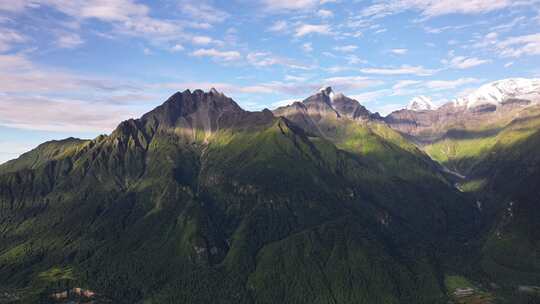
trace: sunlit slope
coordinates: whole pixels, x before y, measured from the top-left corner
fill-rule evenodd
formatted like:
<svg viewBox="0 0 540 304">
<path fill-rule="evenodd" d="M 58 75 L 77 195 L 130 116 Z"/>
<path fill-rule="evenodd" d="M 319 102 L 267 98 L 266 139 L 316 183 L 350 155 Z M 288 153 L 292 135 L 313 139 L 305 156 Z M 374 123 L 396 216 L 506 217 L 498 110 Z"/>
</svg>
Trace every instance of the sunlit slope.
<svg viewBox="0 0 540 304">
<path fill-rule="evenodd" d="M 467 175 L 471 169 L 485 157 L 497 146 L 506 146 L 525 138 L 540 127 L 540 120 L 536 118 L 540 115 L 540 108 L 528 108 L 517 115 L 510 118 L 507 117 L 496 122 L 489 122 L 483 125 L 476 125 L 469 127 L 465 126 L 449 129 L 444 137 L 424 146 L 424 150 L 434 159 L 443 164 L 449 168 L 462 174 Z"/>
</svg>

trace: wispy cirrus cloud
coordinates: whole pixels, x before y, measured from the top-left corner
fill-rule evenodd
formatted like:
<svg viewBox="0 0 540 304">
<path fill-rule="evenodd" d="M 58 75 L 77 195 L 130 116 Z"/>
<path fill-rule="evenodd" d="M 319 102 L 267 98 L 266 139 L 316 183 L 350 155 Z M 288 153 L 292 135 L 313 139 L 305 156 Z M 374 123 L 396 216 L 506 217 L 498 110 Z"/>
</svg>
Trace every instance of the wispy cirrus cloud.
<svg viewBox="0 0 540 304">
<path fill-rule="evenodd" d="M 474 43 L 472 47 L 479 48 L 483 48 L 490 51 L 494 51 L 498 55 L 502 57 L 516 57 L 540 55 L 540 33 L 536 33 L 525 35 L 513 36 L 509 36 L 505 38 L 501 38 L 497 32 L 490 32 Z"/>
<path fill-rule="evenodd" d="M 71 33 L 65 33 L 67 34 L 62 34 L 58 37 L 57 41 L 57 45 L 61 48 L 66 48 L 70 49 L 71 48 L 75 48 L 83 44 L 84 44 L 84 40 L 77 34 Z"/>
<path fill-rule="evenodd" d="M 29 39 L 28 38 L 22 34 L 15 30 L 7 28 L 4 28 L 0 27 L 0 52 L 4 52 L 10 50 L 14 45 L 25 42 Z"/>
<path fill-rule="evenodd" d="M 325 24 L 300 24 L 296 27 L 294 36 L 297 37 L 301 37 L 312 34 L 329 35 L 333 34 L 332 33 L 331 28 L 329 25 Z"/>
<path fill-rule="evenodd" d="M 80 24 L 89 21 L 97 21 L 110 25 L 110 32 L 102 34 L 111 37 L 122 35 L 142 38 L 155 44 L 162 44 L 172 41 L 189 41 L 193 34 L 186 32 L 185 28 L 210 28 L 211 24 L 224 20 L 228 15 L 224 12 L 214 9 L 204 2 L 182 1 L 179 5 L 183 8 L 182 12 L 197 21 L 187 21 L 183 19 L 170 19 L 153 17 L 149 6 L 133 0 L 88 1 L 84 0 L 73 0 L 69 1 L 59 0 L 18 0 L 16 5 L 9 5 L 15 1 L 1 1 L 0 11 L 8 12 L 12 14 L 17 14 L 27 10 L 38 10 L 44 7 L 56 10 L 67 18 L 61 24 L 76 24 L 75 28 L 81 28 Z M 72 33 L 71 36 L 66 35 L 58 37 L 59 47 L 73 47 L 83 40 L 79 35 L 79 40 L 74 38 L 81 33 Z"/>
<path fill-rule="evenodd" d="M 317 7 L 321 4 L 322 0 L 297 0 L 293 1 L 287 0 L 262 0 L 262 3 L 267 9 L 275 11 L 292 10 L 301 10 L 312 9 Z"/>
<path fill-rule="evenodd" d="M 137 86 L 128 84 L 124 82 L 120 83 L 112 79 L 100 78 L 76 75 L 67 71 L 63 71 L 58 69 L 36 65 L 23 55 L 0 55 L 0 92 L 7 93 L 20 93 L 43 94 L 58 92 L 80 92 L 84 90 L 106 92 L 127 90 L 132 91 L 138 90 Z"/>
<path fill-rule="evenodd" d="M 325 9 L 321 9 L 317 11 L 317 16 L 321 17 L 322 18 L 330 18 L 334 17 L 334 13 L 330 10 Z"/>
<path fill-rule="evenodd" d="M 439 71 L 435 69 L 429 69 L 422 66 L 418 66 L 402 65 L 401 67 L 391 68 L 364 68 L 360 70 L 363 73 L 368 74 L 385 75 L 389 76 L 396 75 L 409 75 L 426 76 L 430 76 Z"/>
<path fill-rule="evenodd" d="M 310 69 L 312 68 L 308 65 L 303 64 L 291 59 L 277 56 L 269 52 L 252 52 L 247 54 L 246 58 L 248 63 L 256 67 L 260 67 L 260 68 L 273 66 L 275 65 L 279 65 L 294 69 Z M 311 46 L 304 44 L 304 49 L 308 51 Z"/>
<path fill-rule="evenodd" d="M 389 96 L 401 96 L 414 95 L 425 94 L 431 92 L 444 91 L 453 90 L 464 86 L 481 82 L 483 80 L 479 79 L 470 77 L 463 77 L 465 78 L 460 78 L 448 80 L 400 80 L 395 83 L 392 87 L 392 92 Z"/>
<path fill-rule="evenodd" d="M 504 57 L 519 57 L 527 55 L 540 55 L 540 32 L 535 34 L 516 36 L 510 37 L 501 41 L 497 43 L 500 55 Z"/>
<path fill-rule="evenodd" d="M 286 31 L 289 27 L 289 23 L 287 21 L 281 20 L 277 20 L 273 25 L 268 28 L 269 31 L 274 32 L 282 32 Z"/>
<path fill-rule="evenodd" d="M 390 52 L 397 55 L 403 55 L 407 53 L 408 51 L 408 49 L 404 48 L 394 48 L 396 49 L 391 49 Z"/>
<path fill-rule="evenodd" d="M 230 17 L 230 14 L 222 10 L 217 8 L 208 1 L 200 0 L 181 0 L 178 4 L 179 8 L 181 12 L 194 20 L 198 20 L 212 24 L 219 23 L 223 22 Z"/>
<path fill-rule="evenodd" d="M 363 9 L 360 14 L 362 17 L 380 18 L 410 10 L 419 11 L 424 17 L 428 18 L 451 14 L 480 14 L 503 9 L 514 6 L 530 4 L 531 1 L 524 1 L 502 0 L 478 0 L 464 1 L 442 0 L 383 0 Z"/>
<path fill-rule="evenodd" d="M 237 51 L 222 51 L 212 48 L 210 49 L 198 49 L 192 52 L 191 55 L 195 57 L 209 57 L 216 60 L 225 61 L 233 61 L 238 60 L 242 58 L 242 55 Z"/>
<path fill-rule="evenodd" d="M 472 84 L 481 82 L 481 80 L 476 78 L 472 78 L 468 77 L 470 78 L 461 78 L 453 80 L 434 80 L 425 82 L 425 86 L 430 89 L 437 90 L 448 90 L 457 88 L 468 84 Z"/>
<path fill-rule="evenodd" d="M 491 60 L 487 59 L 481 59 L 476 57 L 456 56 L 452 56 L 448 59 L 444 59 L 443 58 L 442 63 L 450 68 L 464 70 L 462 69 L 467 69 L 481 65 L 491 62 Z"/>
<path fill-rule="evenodd" d="M 348 53 L 349 52 L 353 52 L 357 50 L 358 48 L 358 46 L 354 45 L 345 45 L 343 46 L 336 46 L 333 48 L 335 51 Z"/>
<path fill-rule="evenodd" d="M 3 96 L 0 105 L 0 125 L 14 128 L 34 130 L 55 131 L 62 131 L 69 130 L 73 132 L 110 132 L 120 122 L 126 119 L 140 116 L 142 111 L 135 111 L 134 109 L 112 104 L 95 103 L 82 100 L 66 98 L 54 98 L 42 96 Z"/>
</svg>

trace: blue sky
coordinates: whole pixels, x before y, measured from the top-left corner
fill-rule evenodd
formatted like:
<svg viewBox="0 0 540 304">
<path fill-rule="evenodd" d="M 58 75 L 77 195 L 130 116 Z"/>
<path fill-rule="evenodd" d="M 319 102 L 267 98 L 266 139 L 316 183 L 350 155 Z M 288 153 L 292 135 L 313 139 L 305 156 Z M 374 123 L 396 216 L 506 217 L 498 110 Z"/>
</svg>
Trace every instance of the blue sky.
<svg viewBox="0 0 540 304">
<path fill-rule="evenodd" d="M 320 87 L 330 85 L 338 91 L 354 97 L 371 110 L 386 114 L 407 104 L 412 97 L 422 94 L 432 97 L 435 103 L 443 103 L 487 82 L 510 77 L 539 77 L 540 71 L 540 0 L 355 0 L 275 0 L 160 0 L 152 1 L 130 0 L 0 0 L 0 162 L 13 158 L 44 141 L 72 136 L 88 138 L 111 131 L 121 120 L 139 116 L 161 103 L 176 91 L 214 87 L 232 97 L 243 107 L 250 110 L 272 108 L 310 95 Z"/>
</svg>

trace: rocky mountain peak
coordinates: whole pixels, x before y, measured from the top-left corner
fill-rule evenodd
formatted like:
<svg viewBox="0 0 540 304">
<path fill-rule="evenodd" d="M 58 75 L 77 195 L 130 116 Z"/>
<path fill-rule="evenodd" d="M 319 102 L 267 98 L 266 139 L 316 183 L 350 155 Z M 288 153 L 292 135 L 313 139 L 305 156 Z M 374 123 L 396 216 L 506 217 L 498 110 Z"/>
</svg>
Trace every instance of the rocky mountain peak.
<svg viewBox="0 0 540 304">
<path fill-rule="evenodd" d="M 268 110 L 260 112 L 251 112 L 243 110 L 235 101 L 213 87 L 210 91 L 206 92 L 199 89 L 193 91 L 187 90 L 175 93 L 161 105 L 146 114 L 139 120 L 141 124 L 140 128 L 145 128 L 155 132 L 161 130 L 173 131 L 177 134 L 190 140 L 207 142 L 211 135 L 220 130 L 229 129 L 240 129 L 256 127 L 270 123 L 274 117 L 272 113 Z"/>
<path fill-rule="evenodd" d="M 360 120 L 377 119 L 368 110 L 357 101 L 340 93 L 335 93 L 331 87 L 323 87 L 313 95 L 300 102 L 296 102 L 288 106 L 277 108 L 274 112 L 275 115 L 285 117 L 297 124 L 303 127 L 307 130 L 316 134 L 322 132 L 317 126 L 317 122 L 330 118 L 332 120 L 345 118 L 355 120 Z"/>
<path fill-rule="evenodd" d="M 334 95 L 334 91 L 333 91 L 332 87 L 328 86 L 326 87 L 324 87 L 320 89 L 320 92 L 325 95 L 330 97 Z"/>
<path fill-rule="evenodd" d="M 413 98 L 409 103 L 406 109 L 408 110 L 415 111 L 425 111 L 434 110 L 438 107 L 432 102 L 432 98 L 422 95 Z"/>
<path fill-rule="evenodd" d="M 225 113 L 239 113 L 244 111 L 235 101 L 213 88 L 208 93 L 198 89 L 194 91 L 186 90 L 182 92 L 178 92 L 171 96 L 166 102 L 144 115 L 141 119 L 145 120 L 154 119 L 165 125 L 174 126 L 180 120 L 189 117 L 203 119 L 209 118 L 211 116 L 219 116 Z"/>
</svg>

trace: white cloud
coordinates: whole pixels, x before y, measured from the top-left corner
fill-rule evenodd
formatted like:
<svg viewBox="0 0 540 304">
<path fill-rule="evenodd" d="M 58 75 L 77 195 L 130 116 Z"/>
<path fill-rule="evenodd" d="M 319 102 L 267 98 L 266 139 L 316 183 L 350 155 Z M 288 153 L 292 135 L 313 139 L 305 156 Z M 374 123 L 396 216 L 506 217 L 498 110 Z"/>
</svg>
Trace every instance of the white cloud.
<svg viewBox="0 0 540 304">
<path fill-rule="evenodd" d="M 313 51 L 313 48 L 312 43 L 305 43 L 302 45 L 302 49 L 306 52 L 309 53 Z"/>
<path fill-rule="evenodd" d="M 415 85 L 422 83 L 420 82 L 422 81 L 412 80 L 400 80 L 392 87 L 394 90 L 398 90 L 409 87 Z"/>
<path fill-rule="evenodd" d="M 83 77 L 64 71 L 56 69 L 37 66 L 31 62 L 23 55 L 0 55 L 0 92 L 7 93 L 33 93 L 37 94 L 65 92 L 80 92 L 84 90 L 88 90 L 93 92 L 98 91 L 134 90 L 136 86 L 127 85 L 110 79 L 104 79 Z"/>
<path fill-rule="evenodd" d="M 213 39 L 207 36 L 194 36 L 193 38 L 192 36 L 192 41 L 194 44 L 201 45 L 207 45 L 211 43 L 212 43 Z"/>
<path fill-rule="evenodd" d="M 520 57 L 524 55 L 540 55 L 540 33 L 535 34 L 511 37 L 497 43 L 500 55 L 504 57 Z"/>
<path fill-rule="evenodd" d="M 324 70 L 330 73 L 334 74 L 346 71 L 350 71 L 355 69 L 352 68 L 347 66 L 340 65 L 338 66 L 334 66 L 326 68 L 324 68 Z"/>
<path fill-rule="evenodd" d="M 540 33 L 536 33 L 527 35 L 515 36 L 511 36 L 501 40 L 499 34 L 495 32 L 491 32 L 480 39 L 473 44 L 473 47 L 478 48 L 482 48 L 495 52 L 502 57 L 516 57 L 540 55 Z"/>
<path fill-rule="evenodd" d="M 514 6 L 531 4 L 531 2 L 525 1 L 503 0 L 475 0 L 465 1 L 443 0 L 384 0 L 367 7 L 361 11 L 360 15 L 364 17 L 380 18 L 410 10 L 420 11 L 422 15 L 428 18 L 450 14 L 480 14 L 503 9 Z"/>
<path fill-rule="evenodd" d="M 207 45 L 211 44 L 220 45 L 220 46 L 224 44 L 223 41 L 213 39 L 212 37 L 200 35 L 196 35 L 198 36 L 194 36 L 190 39 L 193 44 L 198 45 Z"/>
<path fill-rule="evenodd" d="M 367 68 L 361 69 L 361 73 L 362 72 L 366 74 L 389 75 L 409 75 L 426 76 L 430 76 L 437 72 L 437 70 L 429 69 L 425 68 L 421 66 L 415 66 L 403 65 L 398 68 Z"/>
<path fill-rule="evenodd" d="M 322 18 L 330 18 L 334 16 L 333 12 L 329 10 L 325 9 L 321 9 L 317 11 L 317 15 Z"/>
<path fill-rule="evenodd" d="M 333 86 L 336 90 L 341 91 L 360 89 L 383 84 L 384 82 L 360 76 L 345 76 L 343 77 L 333 77 L 324 79 L 321 85 L 328 86 Z"/>
<path fill-rule="evenodd" d="M 354 45 L 347 45 L 343 46 L 337 46 L 333 48 L 335 51 L 344 52 L 353 52 L 357 50 L 358 48 L 358 46 Z"/>
<path fill-rule="evenodd" d="M 455 56 L 457 57 L 452 57 L 448 60 L 446 59 L 442 60 L 442 63 L 449 66 L 450 68 L 459 69 L 466 69 L 474 67 L 491 62 L 491 60 L 483 59 L 482 59 L 475 57 Z"/>
<path fill-rule="evenodd" d="M 287 22 L 283 20 L 278 20 L 280 21 L 276 21 L 268 30 L 274 32 L 283 32 L 288 29 L 288 24 Z"/>
<path fill-rule="evenodd" d="M 170 51 L 173 52 L 179 52 L 185 49 L 184 48 L 181 44 L 176 44 L 170 48 Z"/>
<path fill-rule="evenodd" d="M 382 89 L 382 90 L 371 91 L 353 95 L 349 96 L 361 103 L 366 103 L 374 101 L 379 98 L 389 95 L 390 91 L 386 89 Z"/>
<path fill-rule="evenodd" d="M 251 52 L 246 56 L 247 62 L 256 67 L 267 67 L 275 65 L 282 65 L 290 68 L 299 69 L 308 69 L 309 67 L 298 63 L 290 59 L 276 56 L 269 52 Z"/>
<path fill-rule="evenodd" d="M 12 48 L 14 44 L 21 43 L 27 41 L 27 39 L 25 36 L 14 30 L 5 28 L 0 28 L 0 52 L 4 52 L 9 50 Z"/>
<path fill-rule="evenodd" d="M 408 51 L 408 49 L 402 48 L 394 48 L 396 49 L 391 49 L 390 52 L 397 55 L 403 55 L 407 53 Z"/>
<path fill-rule="evenodd" d="M 180 11 L 195 20 L 201 20 L 207 22 L 211 24 L 216 23 L 220 23 L 224 21 L 231 16 L 228 13 L 213 6 L 206 1 L 202 0 L 181 0 L 179 3 L 179 7 Z"/>
<path fill-rule="evenodd" d="M 307 78 L 306 77 L 290 75 L 286 75 L 285 78 L 286 81 L 303 82 L 307 80 Z"/>
<path fill-rule="evenodd" d="M 504 67 L 507 68 L 511 67 L 514 63 L 515 62 L 509 62 L 505 64 Z"/>
<path fill-rule="evenodd" d="M 213 48 L 211 49 L 199 49 L 192 52 L 191 55 L 197 57 L 210 57 L 214 59 L 225 61 L 233 61 L 238 60 L 242 57 L 240 53 L 236 51 L 220 51 Z"/>
<path fill-rule="evenodd" d="M 69 34 L 63 34 L 58 37 L 57 42 L 57 46 L 61 48 L 75 48 L 83 44 L 84 40 L 77 34 L 71 33 L 67 33 Z"/>
<path fill-rule="evenodd" d="M 68 130 L 72 131 L 95 132 L 109 132 L 120 122 L 126 119 L 139 116 L 141 114 L 123 106 L 95 103 L 74 99 L 66 99 L 50 98 L 39 96 L 4 96 L 0 105 L 0 125 L 15 128 L 36 130 L 57 131 L 63 131 Z"/>
<path fill-rule="evenodd" d="M 363 59 L 362 59 L 356 55 L 350 55 L 344 58 L 347 60 L 348 64 L 355 65 L 361 63 L 367 63 L 367 61 Z"/>
<path fill-rule="evenodd" d="M 513 29 L 513 28 L 526 22 L 527 18 L 525 16 L 521 16 L 515 18 L 511 21 L 507 23 L 501 24 L 491 28 L 491 31 L 495 32 L 499 31 L 505 31 Z"/>
<path fill-rule="evenodd" d="M 293 0 L 295 1 L 287 0 L 261 0 L 267 9 L 274 10 L 301 10 L 312 9 L 316 7 L 320 4 L 320 0 Z"/>
<path fill-rule="evenodd" d="M 481 80 L 474 78 L 458 78 L 460 79 L 452 80 L 435 80 L 426 82 L 425 85 L 428 88 L 435 90 L 445 90 L 454 89 L 456 88 L 467 84 L 476 83 L 480 82 Z"/>
<path fill-rule="evenodd" d="M 325 24 L 301 24 L 296 28 L 295 33 L 295 37 L 300 37 L 312 34 L 330 35 L 331 33 L 330 26 Z"/>
<path fill-rule="evenodd" d="M 142 109 L 137 110 L 139 102 L 149 100 L 147 95 L 139 94 L 145 85 L 118 81 L 113 79 L 90 77 L 35 64 L 28 60 L 24 55 L 0 55 L 0 90 L 1 94 L 0 111 L 0 125 L 16 128 L 57 131 L 87 131 L 104 132 L 109 131 L 122 120 L 143 113 Z"/>
<path fill-rule="evenodd" d="M 19 0 L 15 1 L 2 1 L 0 5 L 0 9 L 5 9 L 10 5 L 16 2 L 10 10 L 14 12 L 20 12 L 26 9 L 31 9 L 43 6 L 47 6 L 56 10 L 79 21 L 90 19 L 98 20 L 112 25 L 113 32 L 117 34 L 137 36 L 153 41 L 157 41 L 177 39 L 185 35 L 182 27 L 183 23 L 177 20 L 171 20 L 159 19 L 151 17 L 149 7 L 143 4 L 137 3 L 133 0 L 88 1 L 84 0 Z"/>
</svg>

